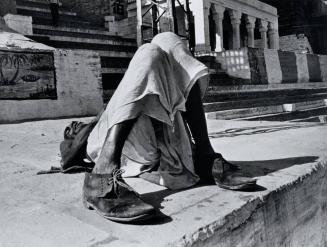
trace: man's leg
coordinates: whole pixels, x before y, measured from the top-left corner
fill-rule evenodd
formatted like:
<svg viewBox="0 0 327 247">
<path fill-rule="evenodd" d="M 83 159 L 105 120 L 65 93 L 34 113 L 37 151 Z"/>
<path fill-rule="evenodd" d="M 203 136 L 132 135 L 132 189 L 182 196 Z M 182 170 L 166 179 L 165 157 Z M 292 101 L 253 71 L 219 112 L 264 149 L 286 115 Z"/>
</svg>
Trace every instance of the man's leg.
<svg viewBox="0 0 327 247">
<path fill-rule="evenodd" d="M 206 120 L 200 93 L 200 88 L 197 82 L 191 90 L 188 97 L 186 104 L 186 111 L 184 116 L 188 124 L 193 138 L 196 146 L 196 153 L 205 155 L 206 154 L 214 154 L 215 152 L 211 144 L 208 136 L 208 132 Z"/>
<path fill-rule="evenodd" d="M 186 111 L 184 116 L 189 127 L 196 147 L 195 154 L 195 170 L 203 183 L 209 183 L 216 182 L 221 187 L 228 189 L 245 189 L 255 185 L 256 179 L 248 178 L 240 171 L 239 167 L 228 162 L 219 154 L 215 152 L 209 140 L 206 120 L 198 83 L 196 83 L 191 90 L 186 105 Z"/>
<path fill-rule="evenodd" d="M 116 169 L 120 169 L 120 161 L 124 144 L 136 120 L 135 118 L 131 120 L 125 121 L 114 126 L 108 131 L 107 135 L 100 154 L 99 158 L 94 167 L 92 173 L 103 174 L 111 174 Z"/>
<path fill-rule="evenodd" d="M 154 214 L 154 208 L 140 199 L 138 195 L 122 178 L 122 170 L 120 170 L 120 161 L 124 144 L 136 120 L 132 119 L 118 124 L 111 128 L 108 132 L 99 157 L 98 161 L 93 169 L 92 173 L 86 173 L 84 182 L 83 193 L 83 202 L 85 206 L 91 209 L 95 209 L 99 214 L 108 219 L 120 222 L 127 222 L 143 220 Z"/>
</svg>

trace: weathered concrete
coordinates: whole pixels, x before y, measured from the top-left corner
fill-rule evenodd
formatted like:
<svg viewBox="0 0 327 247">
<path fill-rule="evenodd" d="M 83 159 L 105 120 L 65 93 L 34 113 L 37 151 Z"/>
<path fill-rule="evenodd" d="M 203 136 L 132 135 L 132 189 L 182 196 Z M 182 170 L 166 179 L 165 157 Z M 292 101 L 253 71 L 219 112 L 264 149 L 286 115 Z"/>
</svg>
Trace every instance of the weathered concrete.
<svg viewBox="0 0 327 247">
<path fill-rule="evenodd" d="M 32 18 L 31 16 L 27 16 L 12 14 L 6 14 L 4 17 L 4 19 L 9 28 L 10 28 L 22 34 L 27 35 L 32 35 L 33 33 L 32 22 Z"/>
<path fill-rule="evenodd" d="M 303 123 L 249 122 L 209 120 L 211 141 L 217 151 L 222 152 L 228 160 L 241 161 L 251 175 L 258 177 L 258 184 L 268 189 L 256 192 L 233 192 L 220 189 L 216 186 L 204 186 L 181 191 L 168 191 L 163 188 L 138 179 L 128 179 L 145 200 L 155 205 L 162 214 L 157 220 L 139 225 L 128 225 L 113 223 L 102 218 L 92 211 L 84 209 L 81 202 L 81 193 L 83 174 L 67 175 L 58 174 L 35 176 L 38 170 L 59 165 L 58 147 L 64 127 L 71 119 L 22 123 L 10 125 L 0 125 L 0 195 L 1 199 L 0 208 L 2 215 L 0 219 L 0 246 L 71 246 L 223 246 L 292 246 L 296 247 L 319 246 L 326 246 L 327 242 L 327 204 L 326 177 L 327 165 L 325 161 L 318 162 L 326 155 L 327 145 L 327 125 L 318 123 Z"/>
<path fill-rule="evenodd" d="M 56 70 L 57 92 L 58 98 L 54 100 L 49 99 L 37 100 L 26 100 L 22 101 L 12 100 L 1 100 L 0 109 L 0 122 L 11 122 L 24 120 L 56 118 L 60 117 L 93 115 L 100 111 L 103 106 L 102 96 L 101 73 L 100 56 L 96 53 L 91 51 L 81 50 L 54 50 L 54 61 Z"/>
<path fill-rule="evenodd" d="M 27 38 L 21 34 L 15 33 L 5 29 L 4 31 L 0 30 L 0 48 L 2 49 L 17 50 L 27 49 L 32 50 L 42 50 L 46 51 L 53 50 L 55 49 L 51 47 L 34 41 L 28 38 Z"/>
<path fill-rule="evenodd" d="M 315 54 L 300 54 L 300 53 L 269 49 L 247 48 L 243 48 L 214 53 L 216 57 L 216 62 L 220 64 L 222 69 L 230 76 L 243 79 L 251 79 L 251 84 L 269 84 L 292 83 L 321 82 L 320 81 L 325 81 L 327 68 L 326 57 L 327 56 Z"/>
<path fill-rule="evenodd" d="M 1 100 L 0 109 L 0 122 L 9 122 L 36 119 L 43 119 L 74 116 L 80 116 L 95 115 L 103 106 L 102 93 L 101 70 L 100 56 L 97 52 L 82 50 L 70 50 L 56 49 L 33 41 L 20 34 L 5 32 L 0 32 L 0 48 L 5 50 L 25 52 L 24 51 L 38 52 L 47 51 L 53 52 L 57 89 L 57 99 L 25 100 Z"/>
</svg>

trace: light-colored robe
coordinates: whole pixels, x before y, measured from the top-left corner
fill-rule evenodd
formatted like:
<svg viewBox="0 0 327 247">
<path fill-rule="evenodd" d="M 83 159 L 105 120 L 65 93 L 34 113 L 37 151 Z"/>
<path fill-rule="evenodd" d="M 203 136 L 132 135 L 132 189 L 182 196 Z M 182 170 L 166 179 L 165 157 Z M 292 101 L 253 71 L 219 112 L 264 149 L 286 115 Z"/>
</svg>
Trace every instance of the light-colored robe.
<svg viewBox="0 0 327 247">
<path fill-rule="evenodd" d="M 127 71 L 97 124 L 91 133 L 88 139 L 87 152 L 91 159 L 96 163 L 99 156 L 108 131 L 114 125 L 129 119 L 138 118 L 125 143 L 123 150 L 125 176 L 136 176 L 145 171 L 149 171 L 159 162 L 158 172 L 161 178 L 161 184 L 171 189 L 179 189 L 189 187 L 197 183 L 199 179 L 194 170 L 190 137 L 180 112 L 185 110 L 185 103 L 192 86 L 202 77 L 208 74 L 208 68 L 193 57 L 178 36 L 172 33 L 168 32 L 157 35 L 150 44 L 145 44 L 139 48 L 130 63 Z M 163 133 L 161 137 L 156 137 L 150 118 L 163 122 Z M 203 95 L 207 85 L 206 80 L 199 83 Z"/>
</svg>

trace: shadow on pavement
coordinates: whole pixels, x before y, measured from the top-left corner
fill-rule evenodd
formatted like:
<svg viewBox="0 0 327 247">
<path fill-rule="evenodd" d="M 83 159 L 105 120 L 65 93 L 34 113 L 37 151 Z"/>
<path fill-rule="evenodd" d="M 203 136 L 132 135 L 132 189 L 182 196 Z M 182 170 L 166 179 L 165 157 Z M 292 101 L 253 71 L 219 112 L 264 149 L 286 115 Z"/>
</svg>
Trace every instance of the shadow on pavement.
<svg viewBox="0 0 327 247">
<path fill-rule="evenodd" d="M 209 138 L 233 137 L 248 135 L 261 134 L 269 133 L 286 130 L 294 129 L 307 128 L 321 126 L 326 126 L 326 124 L 324 123 L 293 123 L 289 124 L 274 125 L 258 126 L 248 127 L 236 128 L 226 129 L 226 130 L 218 132 L 213 132 L 209 133 Z"/>
<path fill-rule="evenodd" d="M 255 177 L 264 176 L 270 173 L 290 167 L 296 165 L 300 165 L 308 163 L 317 162 L 320 158 L 316 156 L 305 156 L 303 157 L 294 157 L 281 159 L 269 160 L 247 161 L 229 161 L 232 163 L 239 165 L 243 168 L 247 175 L 251 177 Z"/>
<path fill-rule="evenodd" d="M 281 159 L 270 160 L 248 161 L 229 161 L 240 166 L 244 169 L 245 174 L 250 177 L 255 177 L 264 176 L 270 173 L 290 167 L 296 165 L 300 165 L 308 163 L 317 162 L 320 158 L 316 156 L 305 156 L 301 157 L 293 157 Z M 166 200 L 165 198 L 173 194 L 175 194 L 185 190 L 176 190 L 176 191 L 165 189 L 164 190 L 142 194 L 141 196 L 144 200 L 152 205 L 158 210 L 157 217 L 148 221 L 141 222 L 137 224 L 144 225 L 144 224 L 151 225 L 158 225 L 167 223 L 172 221 L 171 217 L 165 215 L 159 211 L 162 207 L 161 203 Z M 249 190 L 244 190 L 247 192 L 254 192 L 266 190 L 264 186 L 257 185 L 256 187 Z M 190 190 L 196 187 L 187 188 L 186 190 Z"/>
</svg>

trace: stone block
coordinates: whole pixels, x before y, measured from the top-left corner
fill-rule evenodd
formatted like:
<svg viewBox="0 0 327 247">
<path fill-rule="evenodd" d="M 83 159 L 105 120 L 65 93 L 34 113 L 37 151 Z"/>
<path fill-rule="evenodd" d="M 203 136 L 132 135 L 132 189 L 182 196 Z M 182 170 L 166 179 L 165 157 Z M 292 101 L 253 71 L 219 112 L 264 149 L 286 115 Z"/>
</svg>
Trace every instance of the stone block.
<svg viewBox="0 0 327 247">
<path fill-rule="evenodd" d="M 301 83 L 309 82 L 309 75 L 308 64 L 306 54 L 302 54 L 298 53 L 296 55 L 296 60 L 298 76 L 298 82 Z"/>
<path fill-rule="evenodd" d="M 27 35 L 31 35 L 33 34 L 32 23 L 32 18 L 31 16 L 27 16 L 10 14 L 6 14 L 4 17 L 5 22 L 8 27 L 22 34 Z"/>
<path fill-rule="evenodd" d="M 282 83 L 296 83 L 298 80 L 298 76 L 297 61 L 296 56 L 294 52 L 288 52 L 280 51 L 279 49 L 278 53 L 280 64 L 282 72 Z"/>
<path fill-rule="evenodd" d="M 319 55 L 319 61 L 321 73 L 322 81 L 327 81 L 327 55 Z"/>
<path fill-rule="evenodd" d="M 248 53 L 246 48 L 242 48 L 242 49 L 235 50 L 231 50 L 224 52 L 218 53 L 217 57 L 222 55 L 224 61 L 222 67 L 227 71 L 228 75 L 232 76 L 233 77 L 245 79 L 251 79 L 251 75 L 249 62 Z M 217 58 L 217 61 L 222 60 L 219 58 Z"/>
<path fill-rule="evenodd" d="M 249 48 L 248 49 L 248 53 L 249 63 L 251 75 L 251 83 L 254 84 L 268 84 L 268 80 L 266 66 L 265 58 L 263 49 Z"/>
<path fill-rule="evenodd" d="M 314 100 L 316 101 L 311 101 L 295 103 L 291 104 L 283 104 L 283 110 L 286 112 L 292 112 L 297 111 L 304 110 L 326 106 L 325 100 Z"/>
<path fill-rule="evenodd" d="M 309 78 L 310 82 L 318 82 L 322 81 L 322 75 L 321 71 L 320 66 L 319 56 L 315 54 L 307 54 L 307 61 L 309 74 Z"/>
<path fill-rule="evenodd" d="M 206 113 L 206 117 L 209 119 L 223 119 L 227 120 L 234 119 L 250 117 L 264 115 L 272 114 L 281 113 L 285 110 L 284 109 L 282 105 L 276 105 L 272 106 L 268 106 L 258 107 L 249 108 L 237 109 L 218 111 L 214 112 Z"/>
<path fill-rule="evenodd" d="M 282 82 L 282 73 L 278 55 L 277 50 L 266 49 L 265 51 L 264 49 L 264 55 L 266 66 L 267 75 L 268 81 L 269 84 L 280 83 Z"/>
<path fill-rule="evenodd" d="M 300 34 L 296 35 L 295 34 L 293 35 L 288 35 L 279 37 L 280 49 L 284 51 L 288 51 L 302 53 L 312 53 L 312 48 L 308 39 L 304 34 Z"/>
</svg>

